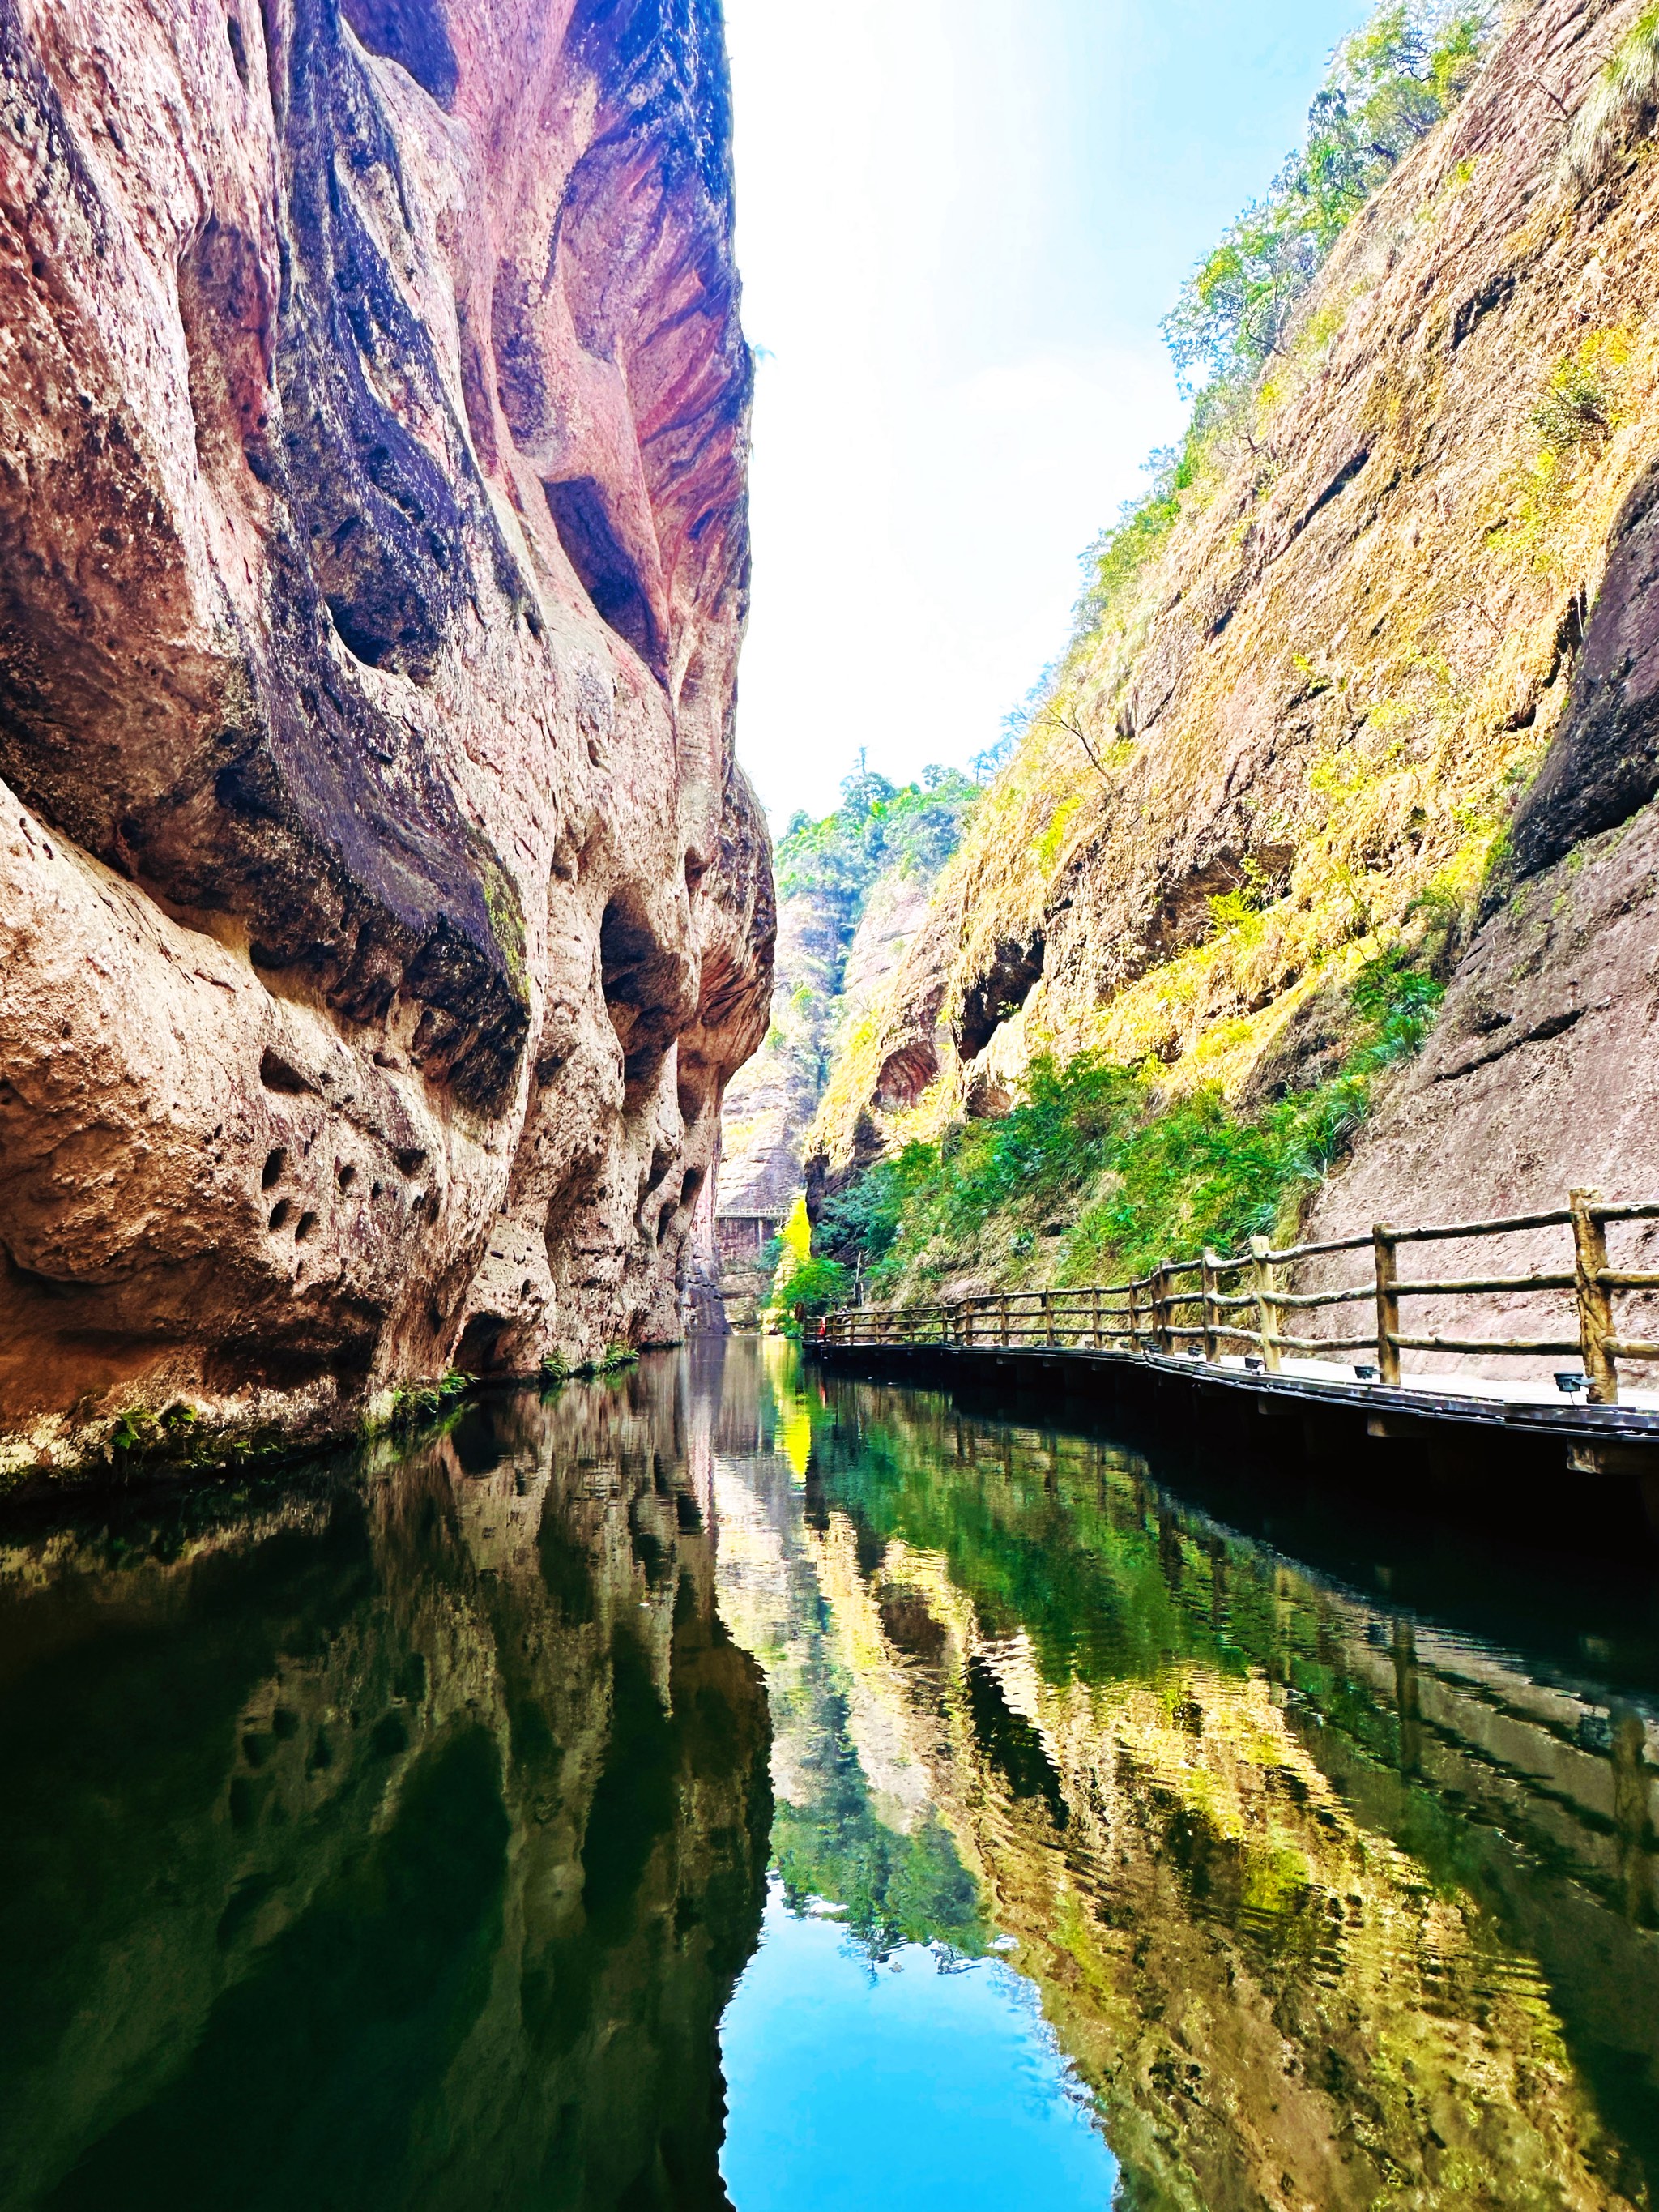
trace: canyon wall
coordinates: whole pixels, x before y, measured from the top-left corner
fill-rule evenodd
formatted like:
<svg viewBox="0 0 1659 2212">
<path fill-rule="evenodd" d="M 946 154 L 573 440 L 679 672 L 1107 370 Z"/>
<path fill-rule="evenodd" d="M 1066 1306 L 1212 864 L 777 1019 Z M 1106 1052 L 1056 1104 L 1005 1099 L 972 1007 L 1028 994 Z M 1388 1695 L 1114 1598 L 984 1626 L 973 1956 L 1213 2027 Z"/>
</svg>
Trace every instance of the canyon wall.
<svg viewBox="0 0 1659 2212">
<path fill-rule="evenodd" d="M 485 1373 L 678 1336 L 685 1236 L 715 1149 L 722 1086 L 764 1032 L 774 927 L 768 836 L 732 755 L 735 665 L 748 601 L 745 475 L 750 376 L 732 263 L 728 88 L 718 0 L 268 0 L 3 2 L 0 24 L 0 1466 L 69 1460 L 132 1415 L 332 1427 L 448 1362 Z"/>
<path fill-rule="evenodd" d="M 722 1285 L 726 1313 L 738 1328 L 755 1327 L 773 1288 L 772 1237 L 785 1224 L 803 1188 L 803 1151 L 831 1067 L 837 1063 L 927 914 L 931 878 L 894 867 L 878 877 L 860 905 L 819 887 L 797 890 L 779 901 L 775 979 L 769 1026 L 762 1045 L 729 1087 L 725 1110 L 718 1198 Z"/>
<path fill-rule="evenodd" d="M 1620 108 L 1605 73 L 1611 57 L 1655 40 L 1635 0 L 1540 0 L 1515 9 L 1468 94 L 1403 162 L 1344 234 L 1238 428 L 1201 457 L 1162 549 L 1068 663 L 1015 762 L 988 797 L 866 1044 L 862 1064 L 833 1084 L 807 1174 L 829 1195 L 877 1150 L 1006 1106 L 1037 1055 L 1091 1052 L 1146 1074 L 1151 1097 L 1171 1101 L 1211 1087 L 1244 1117 L 1329 1075 L 1352 1037 L 1352 986 L 1380 954 L 1417 963 L 1450 981 L 1427 1054 L 1376 1087 L 1370 1121 L 1314 1209 L 1314 1233 L 1558 1204 L 1573 1183 L 1631 1196 L 1659 1190 L 1659 992 L 1656 992 L 1655 447 L 1659 430 L 1659 191 L 1652 100 L 1632 64 Z M 1583 118 L 1610 118 L 1589 155 Z M 921 1102 L 905 1072 L 933 1071 Z"/>
</svg>

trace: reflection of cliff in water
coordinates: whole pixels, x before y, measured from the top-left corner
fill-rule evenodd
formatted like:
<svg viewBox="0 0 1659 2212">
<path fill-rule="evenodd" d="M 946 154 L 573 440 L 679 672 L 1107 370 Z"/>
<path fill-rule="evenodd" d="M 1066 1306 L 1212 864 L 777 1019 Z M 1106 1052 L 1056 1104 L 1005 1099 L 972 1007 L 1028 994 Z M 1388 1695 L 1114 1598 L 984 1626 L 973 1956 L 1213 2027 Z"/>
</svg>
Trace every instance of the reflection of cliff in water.
<svg viewBox="0 0 1659 2212">
<path fill-rule="evenodd" d="M 757 1929 L 769 1808 L 763 1686 L 714 1615 L 706 1425 L 664 1377 L 471 1411 L 445 1438 L 258 1506 L 203 1503 L 120 1528 L 35 1529 L 0 1553 L 1 1923 L 8 1999 L 0 2016 L 0 2201 L 21 2206 L 723 2207 L 716 2021 Z"/>
<path fill-rule="evenodd" d="M 1369 1605 L 1170 1502 L 1150 1485 L 1145 1464 L 1108 1447 L 966 1419 L 937 1400 L 848 1384 L 781 1386 L 777 1431 L 810 1418 L 814 1432 L 789 1543 L 811 1575 L 871 1782 L 893 1801 L 892 1774 L 948 1829 L 991 1924 L 1013 1934 L 1065 2047 L 1097 2092 L 1125 2172 L 1126 2203 L 1156 2207 L 1607 2207 L 1649 2203 L 1659 2173 L 1659 1969 L 1653 1816 L 1656 1729 L 1640 1708 L 1495 1649 Z"/>
</svg>

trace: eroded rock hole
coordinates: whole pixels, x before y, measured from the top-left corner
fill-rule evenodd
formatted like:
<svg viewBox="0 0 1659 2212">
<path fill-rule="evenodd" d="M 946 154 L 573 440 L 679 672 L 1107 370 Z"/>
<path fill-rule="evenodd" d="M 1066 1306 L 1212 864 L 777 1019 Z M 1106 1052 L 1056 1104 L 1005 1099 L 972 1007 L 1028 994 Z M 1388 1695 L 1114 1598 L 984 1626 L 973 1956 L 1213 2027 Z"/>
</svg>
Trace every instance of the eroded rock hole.
<svg viewBox="0 0 1659 2212">
<path fill-rule="evenodd" d="M 284 1149 L 276 1146 L 268 1153 L 262 1173 L 261 1188 L 267 1191 L 272 1188 L 280 1179 L 287 1164 L 287 1154 Z"/>
<path fill-rule="evenodd" d="M 454 1364 L 462 1373 L 476 1376 L 488 1375 L 496 1365 L 499 1345 L 507 1326 L 506 1317 L 496 1314 L 477 1313 L 467 1321 L 454 1354 Z"/>
<path fill-rule="evenodd" d="M 546 501 L 562 546 L 598 612 L 612 629 L 625 640 L 660 679 L 664 673 L 662 647 L 653 614 L 633 561 L 617 538 L 606 510 L 600 485 L 591 477 L 545 484 Z"/>
<path fill-rule="evenodd" d="M 337 1185 L 343 1194 L 349 1191 L 357 1178 L 357 1169 L 350 1164 L 343 1164 L 337 1170 Z"/>
<path fill-rule="evenodd" d="M 647 1092 L 685 1017 L 686 964 L 680 955 L 662 946 L 642 914 L 621 895 L 606 908 L 600 931 L 601 984 L 609 1014 L 623 1054 L 626 1108 L 630 1111 Z"/>
<path fill-rule="evenodd" d="M 990 1041 L 998 1028 L 1018 1012 L 1042 975 L 1045 946 L 1044 935 L 1039 929 L 1024 941 L 1000 939 L 988 963 L 965 993 L 957 1029 L 957 1050 L 963 1061 L 975 1057 Z"/>
<path fill-rule="evenodd" d="M 296 1241 L 304 1241 L 312 1237 L 317 1228 L 319 1218 L 314 1211 L 308 1209 L 301 1212 L 295 1231 Z"/>
<path fill-rule="evenodd" d="M 227 20 L 227 33 L 237 76 L 245 91 L 250 88 L 249 68 L 245 39 L 241 25 L 234 15 Z"/>
<path fill-rule="evenodd" d="M 290 1217 L 293 1209 L 289 1201 L 286 1198 L 278 1200 L 269 1216 L 269 1227 L 274 1232 L 283 1229 Z"/>
<path fill-rule="evenodd" d="M 425 1164 L 428 1156 L 424 1148 L 417 1147 L 394 1148 L 392 1158 L 400 1172 L 405 1176 L 414 1176 Z"/>
<path fill-rule="evenodd" d="M 268 1047 L 262 1054 L 259 1071 L 261 1083 L 268 1091 L 283 1095 L 307 1095 L 313 1092 L 315 1086 L 288 1060 Z"/>
<path fill-rule="evenodd" d="M 913 1041 L 890 1054 L 882 1065 L 876 1088 L 877 1103 L 888 1111 L 914 1106 L 939 1074 L 938 1053 L 930 1039 Z"/>
</svg>

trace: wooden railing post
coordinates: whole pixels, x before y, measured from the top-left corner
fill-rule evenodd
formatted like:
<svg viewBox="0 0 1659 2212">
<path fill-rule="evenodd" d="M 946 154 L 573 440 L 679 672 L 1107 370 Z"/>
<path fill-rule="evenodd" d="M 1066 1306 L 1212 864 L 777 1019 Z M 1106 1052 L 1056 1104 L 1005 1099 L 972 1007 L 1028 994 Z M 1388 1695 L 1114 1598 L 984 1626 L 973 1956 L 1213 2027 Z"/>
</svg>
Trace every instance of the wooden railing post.
<svg viewBox="0 0 1659 2212">
<path fill-rule="evenodd" d="M 1375 1263 L 1377 1360 L 1380 1379 L 1383 1383 L 1397 1385 L 1401 1380 L 1401 1358 L 1396 1339 L 1400 1330 L 1400 1306 L 1396 1285 L 1398 1278 L 1396 1233 L 1389 1224 L 1374 1224 L 1373 1236 Z"/>
<path fill-rule="evenodd" d="M 1102 1287 L 1097 1284 L 1092 1290 L 1092 1346 L 1097 1351 L 1102 1348 Z"/>
<path fill-rule="evenodd" d="M 1271 1248 L 1267 1237 L 1257 1235 L 1249 1239 L 1252 1284 L 1263 1364 L 1266 1371 L 1275 1372 L 1279 1369 L 1280 1355 L 1277 1327 L 1277 1309 L 1271 1301 L 1276 1287 L 1274 1271 L 1269 1257 Z"/>
<path fill-rule="evenodd" d="M 1128 1333 L 1132 1353 L 1139 1351 L 1140 1328 L 1138 1284 L 1133 1278 L 1127 1285 L 1128 1303 Z"/>
<path fill-rule="evenodd" d="M 1173 1340 L 1170 1334 L 1170 1270 L 1173 1262 L 1167 1257 L 1161 1260 L 1155 1272 L 1156 1279 L 1153 1299 L 1153 1334 L 1156 1348 L 1167 1354 L 1173 1349 Z"/>
<path fill-rule="evenodd" d="M 1218 1340 L 1216 1323 L 1217 1304 L 1219 1296 L 1220 1262 L 1217 1255 L 1206 1246 L 1202 1255 L 1201 1290 L 1202 1302 L 1203 1350 L 1206 1361 L 1212 1361 L 1217 1358 Z"/>
<path fill-rule="evenodd" d="M 1599 1190 L 1583 1189 L 1569 1193 L 1575 1251 L 1575 1274 L 1583 1364 L 1589 1383 L 1588 1398 L 1591 1403 L 1611 1405 L 1618 1403 L 1617 1362 L 1607 1346 L 1615 1334 L 1612 1293 L 1601 1279 L 1607 1266 L 1606 1230 L 1592 1210 L 1602 1201 Z"/>
<path fill-rule="evenodd" d="M 1052 1347 L 1056 1342 L 1054 1310 L 1051 1292 L 1045 1289 L 1041 1295 L 1045 1345 Z"/>
<path fill-rule="evenodd" d="M 1000 1297 L 1000 1342 L 1005 1348 L 1011 1343 L 1010 1329 L 1010 1310 L 1008 1295 L 1005 1292 Z"/>
</svg>

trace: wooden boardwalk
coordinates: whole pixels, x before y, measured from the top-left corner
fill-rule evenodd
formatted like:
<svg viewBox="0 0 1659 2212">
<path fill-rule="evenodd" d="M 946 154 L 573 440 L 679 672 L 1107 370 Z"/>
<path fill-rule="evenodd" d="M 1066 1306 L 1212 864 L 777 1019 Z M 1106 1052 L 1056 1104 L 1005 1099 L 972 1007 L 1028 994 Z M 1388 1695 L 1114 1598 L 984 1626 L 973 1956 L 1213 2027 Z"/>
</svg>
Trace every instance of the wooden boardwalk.
<svg viewBox="0 0 1659 2212">
<path fill-rule="evenodd" d="M 807 1334 L 808 1351 L 828 1361 L 1030 1380 L 1042 1375 L 1182 1383 L 1254 1404 L 1264 1413 L 1310 1411 L 1363 1416 L 1366 1433 L 1377 1437 L 1504 1436 L 1558 1445 L 1574 1470 L 1659 1476 L 1659 1393 L 1632 1388 L 1620 1370 L 1659 1362 L 1659 1344 L 1620 1329 L 1622 1302 L 1659 1289 L 1659 1272 L 1614 1263 L 1607 1242 L 1626 1225 L 1659 1221 L 1659 1201 L 1608 1201 L 1595 1191 L 1574 1191 L 1565 1206 L 1522 1216 L 1409 1228 L 1379 1224 L 1370 1235 L 1277 1249 L 1257 1238 L 1245 1253 L 1165 1262 L 1125 1284 L 982 1294 L 945 1304 L 842 1309 Z M 1492 1271 L 1445 1279 L 1401 1273 L 1401 1249 L 1437 1242 L 1484 1243 L 1560 1230 L 1563 1264 L 1522 1273 Z M 1494 1297 L 1542 1311 L 1532 1334 L 1499 1337 L 1444 1334 L 1405 1319 L 1418 1302 Z M 1291 1269 L 1363 1253 L 1370 1261 L 1363 1283 L 1304 1292 L 1285 1286 Z M 1506 1381 L 1485 1370 L 1492 1359 L 1560 1360 L 1545 1380 Z M 1369 1310 L 1364 1334 L 1305 1334 L 1357 1305 Z M 1401 1352 L 1433 1355 L 1444 1364 L 1430 1372 L 1405 1372 Z"/>
</svg>

